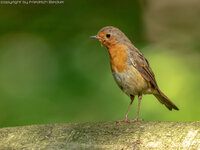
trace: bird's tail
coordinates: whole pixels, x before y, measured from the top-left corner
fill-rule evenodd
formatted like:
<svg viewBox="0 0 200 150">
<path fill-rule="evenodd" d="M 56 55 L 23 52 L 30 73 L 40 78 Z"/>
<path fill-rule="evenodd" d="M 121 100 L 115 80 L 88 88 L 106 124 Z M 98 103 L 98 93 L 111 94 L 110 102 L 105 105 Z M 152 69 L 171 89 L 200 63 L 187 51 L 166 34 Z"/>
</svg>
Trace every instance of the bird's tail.
<svg viewBox="0 0 200 150">
<path fill-rule="evenodd" d="M 179 110 L 179 109 L 176 105 L 172 103 L 166 95 L 159 90 L 160 91 L 156 94 L 153 95 L 158 99 L 160 103 L 164 104 L 169 110 L 176 109 L 174 110 Z"/>
</svg>

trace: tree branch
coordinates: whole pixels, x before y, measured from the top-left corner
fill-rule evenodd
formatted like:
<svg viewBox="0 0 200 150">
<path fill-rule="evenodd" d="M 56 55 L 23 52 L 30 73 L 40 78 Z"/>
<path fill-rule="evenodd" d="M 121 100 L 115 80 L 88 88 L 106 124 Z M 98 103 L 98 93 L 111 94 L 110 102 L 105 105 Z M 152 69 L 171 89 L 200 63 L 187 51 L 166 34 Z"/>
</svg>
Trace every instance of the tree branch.
<svg viewBox="0 0 200 150">
<path fill-rule="evenodd" d="M 52 149 L 56 150 L 65 149 L 132 149 L 148 149 L 152 148 L 159 149 L 172 149 L 183 148 L 200 149 L 200 122 L 152 122 L 126 123 L 121 123 L 117 124 L 114 122 L 103 122 L 99 123 L 71 123 L 63 124 L 41 125 L 36 125 L 20 127 L 14 127 L 4 128 L 0 129 L 0 149 Z"/>
</svg>

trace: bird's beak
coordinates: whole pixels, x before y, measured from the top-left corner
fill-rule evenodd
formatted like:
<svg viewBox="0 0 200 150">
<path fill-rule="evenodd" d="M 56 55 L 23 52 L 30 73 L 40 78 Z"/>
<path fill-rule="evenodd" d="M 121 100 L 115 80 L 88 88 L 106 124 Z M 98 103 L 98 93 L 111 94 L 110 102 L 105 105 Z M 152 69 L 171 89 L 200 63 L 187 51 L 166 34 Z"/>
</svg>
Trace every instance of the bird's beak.
<svg viewBox="0 0 200 150">
<path fill-rule="evenodd" d="M 93 36 L 90 36 L 90 38 L 94 39 L 98 39 L 101 38 L 97 35 Z"/>
</svg>

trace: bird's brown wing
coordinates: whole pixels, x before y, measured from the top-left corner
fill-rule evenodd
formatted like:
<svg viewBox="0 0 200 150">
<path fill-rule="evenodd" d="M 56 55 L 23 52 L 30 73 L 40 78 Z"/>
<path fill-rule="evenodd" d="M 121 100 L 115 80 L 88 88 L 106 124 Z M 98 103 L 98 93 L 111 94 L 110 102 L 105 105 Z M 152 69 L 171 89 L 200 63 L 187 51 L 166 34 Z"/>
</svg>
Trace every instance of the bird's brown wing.
<svg viewBox="0 0 200 150">
<path fill-rule="evenodd" d="M 159 91 L 155 78 L 154 74 L 147 60 L 141 52 L 134 47 L 134 49 L 135 50 L 131 51 L 131 58 L 130 58 L 133 65 L 140 73 L 143 77 L 145 79 L 150 82 L 150 83 L 154 89 L 157 89 Z"/>
</svg>

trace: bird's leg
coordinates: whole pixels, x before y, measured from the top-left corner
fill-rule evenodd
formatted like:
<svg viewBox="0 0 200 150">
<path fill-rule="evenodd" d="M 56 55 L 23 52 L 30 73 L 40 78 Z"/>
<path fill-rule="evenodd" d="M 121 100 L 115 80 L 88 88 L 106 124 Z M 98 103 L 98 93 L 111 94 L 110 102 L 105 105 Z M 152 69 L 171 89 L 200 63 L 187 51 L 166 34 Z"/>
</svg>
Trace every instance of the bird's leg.
<svg viewBox="0 0 200 150">
<path fill-rule="evenodd" d="M 134 100 L 134 97 L 135 96 L 131 95 L 131 100 L 130 104 L 128 108 L 128 110 L 124 119 L 124 120 L 128 120 L 128 115 L 131 107 Z"/>
<path fill-rule="evenodd" d="M 122 120 L 115 121 L 118 123 L 121 122 L 129 122 L 128 117 L 129 112 L 132 105 L 134 99 L 134 95 L 131 95 L 131 99 L 130 106 L 129 104 L 128 110 L 124 119 Z"/>
<path fill-rule="evenodd" d="M 143 95 L 138 95 L 138 106 L 137 115 L 135 119 L 133 120 L 129 120 L 129 122 L 139 122 L 143 120 L 139 120 L 139 115 L 140 107 L 142 96 Z"/>
</svg>

